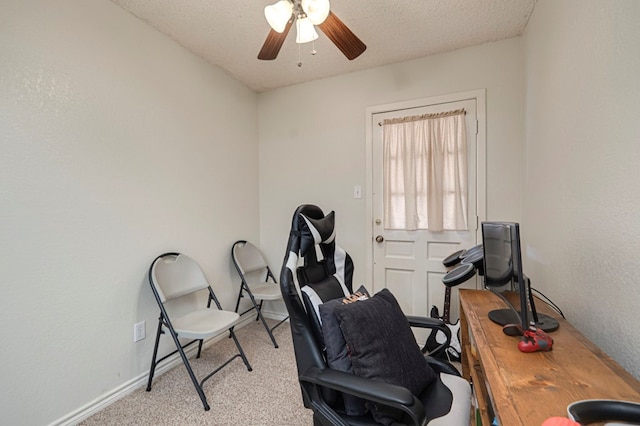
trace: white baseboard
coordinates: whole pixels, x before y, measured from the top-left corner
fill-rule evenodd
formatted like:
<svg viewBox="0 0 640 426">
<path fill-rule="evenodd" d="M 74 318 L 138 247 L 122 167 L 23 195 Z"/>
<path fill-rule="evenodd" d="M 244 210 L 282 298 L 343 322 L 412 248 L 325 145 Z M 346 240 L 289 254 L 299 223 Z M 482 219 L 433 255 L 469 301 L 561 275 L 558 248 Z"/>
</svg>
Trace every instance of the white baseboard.
<svg viewBox="0 0 640 426">
<path fill-rule="evenodd" d="M 84 420 L 141 387 L 146 386 L 149 376 L 148 371 L 136 377 L 90 402 L 84 406 L 56 421 L 50 424 L 50 426 L 70 426 L 75 425 Z M 157 367 L 153 377 L 158 377 L 173 368 L 182 364 L 179 354 L 175 354 Z M 186 349 L 186 353 L 190 359 L 197 352 L 197 346 Z"/>
<path fill-rule="evenodd" d="M 85 405 L 48 425 L 51 426 L 73 426 L 86 419 L 141 387 L 146 386 L 149 377 L 148 372 L 145 372 L 97 398 Z M 176 353 L 160 364 L 154 373 L 154 377 L 157 377 L 177 366 L 183 365 L 179 354 Z M 238 329 L 247 325 L 256 318 L 251 315 L 244 315 L 238 322 L 234 328 Z M 227 337 L 226 333 L 218 336 L 204 343 L 203 349 L 208 347 L 217 341 Z M 279 319 L 284 319 L 287 315 L 272 314 L 267 312 L 263 312 L 264 318 Z M 197 344 L 184 351 L 190 359 L 197 354 Z"/>
<path fill-rule="evenodd" d="M 288 314 L 284 314 L 280 312 L 271 312 L 266 310 L 262 310 L 263 316 L 267 319 L 271 319 L 279 321 L 283 320 L 288 317 Z M 246 325 L 247 319 L 251 320 L 252 317 L 254 321 L 256 317 L 255 309 L 248 312 L 241 316 L 240 324 Z"/>
</svg>

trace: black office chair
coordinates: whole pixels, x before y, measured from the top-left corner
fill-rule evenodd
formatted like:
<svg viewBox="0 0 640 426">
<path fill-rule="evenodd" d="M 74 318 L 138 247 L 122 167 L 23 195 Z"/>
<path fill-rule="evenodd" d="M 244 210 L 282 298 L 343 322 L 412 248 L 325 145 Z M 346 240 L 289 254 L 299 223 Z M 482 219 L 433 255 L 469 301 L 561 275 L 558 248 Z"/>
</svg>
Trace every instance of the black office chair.
<svg viewBox="0 0 640 426">
<path fill-rule="evenodd" d="M 625 422 L 625 424 L 634 425 L 640 424 L 640 403 L 637 402 L 614 400 L 594 399 L 592 400 L 585 400 L 577 401 L 569 405 L 567 409 L 570 418 L 582 425 L 605 422 Z"/>
<path fill-rule="evenodd" d="M 452 426 L 469 424 L 471 401 L 469 383 L 460 377 L 458 371 L 445 361 L 423 356 L 412 335 L 413 343 L 405 346 L 414 357 L 416 350 L 420 361 L 407 371 L 410 376 L 424 370 L 433 371 L 433 380 L 415 396 L 408 388 L 330 367 L 329 363 L 332 359 L 324 340 L 327 338 L 326 307 L 352 293 L 353 263 L 348 253 L 335 244 L 334 211 L 326 216 L 318 206 L 302 205 L 294 212 L 287 249 L 281 272 L 280 285 L 289 316 L 299 379 L 304 405 L 314 411 L 314 425 L 434 424 Z M 406 317 L 400 312 L 403 321 L 413 327 L 423 327 L 440 330 L 450 337 L 450 332 L 443 322 L 434 318 Z M 386 289 L 368 299 L 381 305 L 399 307 L 393 297 Z M 391 346 L 391 350 L 406 349 L 393 344 L 393 335 L 381 339 L 372 339 L 373 343 Z M 380 311 L 378 316 L 374 311 L 370 317 L 375 321 L 398 322 Z M 363 331 L 369 331 L 373 323 L 367 322 L 356 325 Z M 404 360 L 382 367 L 407 366 Z M 364 410 L 354 406 L 353 401 L 364 402 Z M 350 360 L 354 359 L 356 349 L 351 347 Z M 352 369 L 356 372 L 355 360 Z"/>
</svg>

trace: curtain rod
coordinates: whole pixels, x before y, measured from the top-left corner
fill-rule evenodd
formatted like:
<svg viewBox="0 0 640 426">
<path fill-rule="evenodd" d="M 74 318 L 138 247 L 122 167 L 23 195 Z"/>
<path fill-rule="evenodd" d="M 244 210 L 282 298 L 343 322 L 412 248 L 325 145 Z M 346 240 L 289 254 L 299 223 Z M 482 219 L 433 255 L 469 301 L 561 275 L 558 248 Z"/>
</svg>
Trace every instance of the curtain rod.
<svg viewBox="0 0 640 426">
<path fill-rule="evenodd" d="M 458 109 L 452 111 L 437 113 L 418 115 L 402 117 L 401 118 L 387 119 L 383 120 L 383 122 L 377 122 L 380 127 L 384 124 L 395 124 L 400 123 L 417 121 L 445 117 L 457 115 L 466 114 L 466 111 L 463 109 Z"/>
</svg>

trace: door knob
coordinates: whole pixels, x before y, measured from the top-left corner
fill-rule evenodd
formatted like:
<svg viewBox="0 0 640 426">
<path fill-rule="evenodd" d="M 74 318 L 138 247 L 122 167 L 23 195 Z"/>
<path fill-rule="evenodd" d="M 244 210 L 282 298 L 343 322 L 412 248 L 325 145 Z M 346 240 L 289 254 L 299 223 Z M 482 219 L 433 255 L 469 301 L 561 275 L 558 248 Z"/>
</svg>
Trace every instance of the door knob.
<svg viewBox="0 0 640 426">
<path fill-rule="evenodd" d="M 376 241 L 376 242 L 380 243 L 384 241 L 384 237 L 382 235 L 378 235 L 378 237 L 377 235 L 375 239 Z"/>
</svg>

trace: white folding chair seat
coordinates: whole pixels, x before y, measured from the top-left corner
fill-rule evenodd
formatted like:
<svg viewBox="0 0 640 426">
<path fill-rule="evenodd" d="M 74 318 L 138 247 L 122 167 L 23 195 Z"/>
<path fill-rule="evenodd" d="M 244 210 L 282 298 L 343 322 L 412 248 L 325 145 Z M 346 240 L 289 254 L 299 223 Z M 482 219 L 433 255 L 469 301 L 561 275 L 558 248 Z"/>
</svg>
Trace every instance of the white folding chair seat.
<svg viewBox="0 0 640 426">
<path fill-rule="evenodd" d="M 208 308 L 204 308 L 173 319 L 172 324 L 174 329 L 180 338 L 201 339 L 205 340 L 214 337 L 224 331 L 235 325 L 240 316 L 237 313 L 228 311 L 221 311 Z"/>
<path fill-rule="evenodd" d="M 253 305 L 239 315 L 242 315 L 255 309 L 257 313 L 256 320 L 261 320 L 275 348 L 279 348 L 272 331 L 286 321 L 288 317 L 282 320 L 272 327 L 268 325 L 262 314 L 263 301 L 281 300 L 282 296 L 281 291 L 276 279 L 259 249 L 251 243 L 244 240 L 239 240 L 234 243 L 231 251 L 233 262 L 241 279 L 240 288 L 235 309 L 235 313 L 239 310 L 240 300 L 247 294 Z M 264 281 L 256 277 L 264 276 Z"/>
<path fill-rule="evenodd" d="M 152 263 L 149 269 L 149 282 L 160 309 L 160 313 L 147 387 L 146 391 L 150 391 L 155 370 L 158 364 L 174 354 L 179 353 L 205 409 L 210 409 L 202 388 L 203 383 L 236 358 L 240 357 L 249 371 L 252 369 L 235 335 L 233 328 L 240 317 L 237 313 L 223 310 L 201 268 L 194 260 L 183 254 L 175 253 L 166 253 L 157 257 Z M 186 347 L 198 342 L 198 349 L 196 358 L 200 358 L 203 341 L 218 336 L 227 331 L 235 343 L 238 352 L 198 382 L 185 352 Z M 172 336 L 177 349 L 161 358 L 157 359 L 160 336 L 167 332 Z M 181 298 L 181 313 L 174 316 L 170 315 L 166 302 Z M 203 291 L 208 293 L 206 306 L 194 293 Z M 180 339 L 188 339 L 187 343 L 182 343 Z M 213 300 L 215 307 L 210 306 Z M 188 307 L 193 308 L 187 312 Z"/>
<path fill-rule="evenodd" d="M 249 281 L 248 284 L 253 295 L 257 300 L 277 300 L 282 299 L 281 292 L 278 286 L 275 286 L 270 283 L 253 282 Z"/>
</svg>

